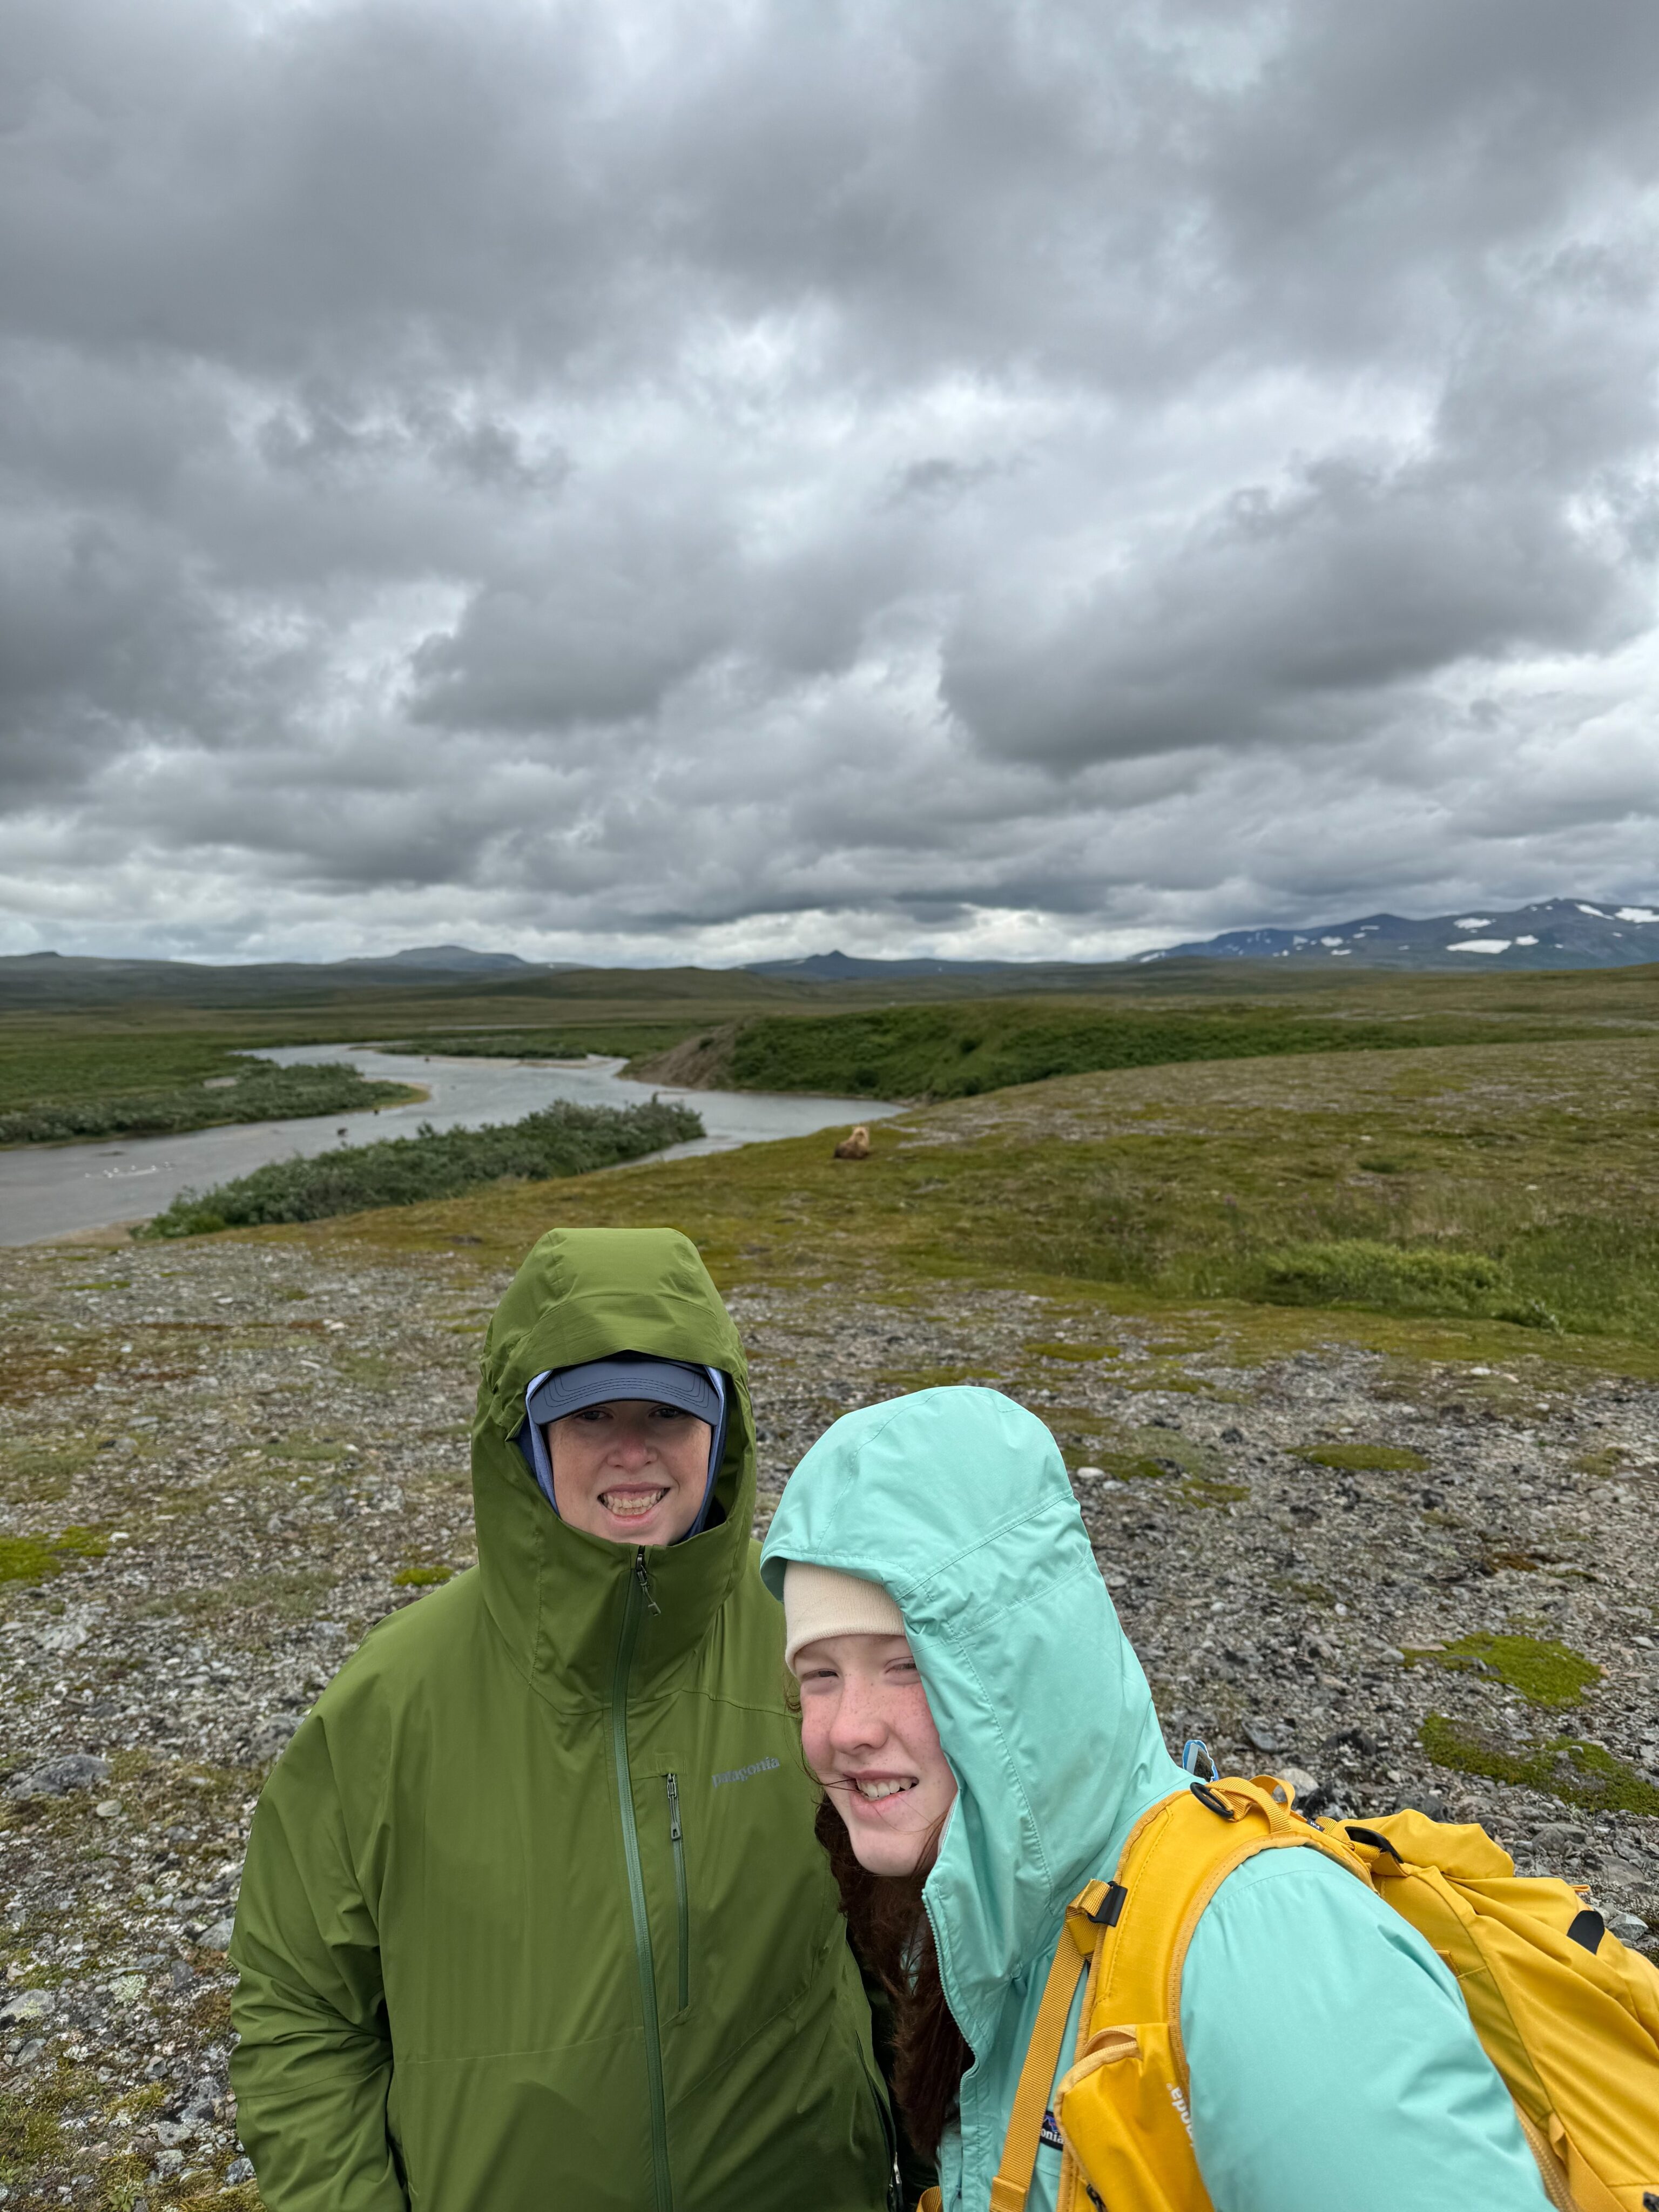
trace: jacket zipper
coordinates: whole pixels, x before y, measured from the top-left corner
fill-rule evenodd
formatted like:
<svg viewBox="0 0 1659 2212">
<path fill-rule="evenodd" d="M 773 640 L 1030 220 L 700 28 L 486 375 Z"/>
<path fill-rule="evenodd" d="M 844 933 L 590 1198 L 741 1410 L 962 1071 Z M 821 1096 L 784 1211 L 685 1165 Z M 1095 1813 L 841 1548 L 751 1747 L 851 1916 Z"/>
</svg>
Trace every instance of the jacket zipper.
<svg viewBox="0 0 1659 2212">
<path fill-rule="evenodd" d="M 627 1692 L 641 1616 L 647 1607 L 656 1613 L 642 1547 L 637 1550 L 624 1606 L 611 1692 L 611 1735 L 638 1971 L 641 1992 L 656 2212 L 674 2212 L 668 2153 L 666 2115 L 654 1969 L 637 1830 L 632 1794 L 627 1733 Z"/>
<path fill-rule="evenodd" d="M 665 1777 L 670 1820 L 670 1838 L 672 1849 L 676 1887 L 678 1933 L 678 2012 L 684 2013 L 689 2004 L 689 1906 L 678 1780 L 676 1773 L 669 1772 Z"/>
</svg>

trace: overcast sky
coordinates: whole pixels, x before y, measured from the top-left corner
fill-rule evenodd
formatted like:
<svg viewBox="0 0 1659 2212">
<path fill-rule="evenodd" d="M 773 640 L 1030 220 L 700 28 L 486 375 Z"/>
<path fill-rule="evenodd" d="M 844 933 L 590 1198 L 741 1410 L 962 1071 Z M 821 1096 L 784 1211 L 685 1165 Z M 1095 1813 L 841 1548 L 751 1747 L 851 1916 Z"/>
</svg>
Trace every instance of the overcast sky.
<svg viewBox="0 0 1659 2212">
<path fill-rule="evenodd" d="M 1656 436 L 1659 13 L 1650 0 L 7 0 L 0 106 L 0 948 L 321 957 L 452 938 L 547 957 L 728 962 L 801 950 L 1103 957 L 1228 927 L 1502 904 L 1559 893 L 1650 901 L 1659 892 Z"/>
</svg>

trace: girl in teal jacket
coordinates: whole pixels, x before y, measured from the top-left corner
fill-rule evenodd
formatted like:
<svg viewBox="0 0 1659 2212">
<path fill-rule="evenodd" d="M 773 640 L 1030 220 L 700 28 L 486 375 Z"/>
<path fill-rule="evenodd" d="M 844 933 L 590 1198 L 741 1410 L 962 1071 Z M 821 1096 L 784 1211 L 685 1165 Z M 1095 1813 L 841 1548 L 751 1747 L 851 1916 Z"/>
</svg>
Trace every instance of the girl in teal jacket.
<svg viewBox="0 0 1659 2212">
<path fill-rule="evenodd" d="M 896 1939 L 915 2012 L 899 2025 L 915 2120 L 924 2136 L 946 2116 L 937 2076 L 965 2068 L 938 2148 L 945 2212 L 986 2212 L 1018 2075 L 1068 1899 L 1091 1877 L 1109 1878 L 1134 1821 L 1188 1779 L 1168 1755 L 1144 1674 L 1115 1616 L 1053 1437 L 1036 1418 L 994 1391 L 953 1387 L 901 1398 L 842 1417 L 808 1453 L 787 1486 L 763 1549 L 763 1578 L 786 1606 L 787 1656 L 799 1674 L 806 1753 L 829 1787 L 820 1830 L 850 1892 L 910 1921 Z M 1547 2201 L 1503 2084 L 1477 2040 L 1453 1978 L 1416 1932 L 1340 1868 L 1311 1849 L 1261 1853 L 1227 1878 L 1202 1917 L 1188 1954 L 1181 2004 L 1197 2162 L 1217 2212 L 1279 2212 L 1294 2203 L 1340 2204 L 1345 2212 L 1547 2212 Z M 1056 2140 L 1039 2151 L 1030 2212 L 1052 2212 L 1062 2154 Z M 949 2008 L 926 2020 L 930 1988 Z"/>
</svg>

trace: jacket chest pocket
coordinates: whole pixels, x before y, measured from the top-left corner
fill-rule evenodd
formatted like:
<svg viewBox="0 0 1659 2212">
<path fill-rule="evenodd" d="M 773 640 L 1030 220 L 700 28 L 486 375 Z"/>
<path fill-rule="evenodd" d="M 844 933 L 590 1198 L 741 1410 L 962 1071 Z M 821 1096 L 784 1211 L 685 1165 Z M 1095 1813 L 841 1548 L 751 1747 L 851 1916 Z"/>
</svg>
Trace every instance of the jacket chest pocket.
<svg viewBox="0 0 1659 2212">
<path fill-rule="evenodd" d="M 678 1772 L 671 1771 L 664 1776 L 669 1840 L 672 1864 L 676 1928 L 674 1947 L 674 2014 L 684 2014 L 690 2002 L 690 1950 L 689 1893 L 685 1845 Z"/>
</svg>

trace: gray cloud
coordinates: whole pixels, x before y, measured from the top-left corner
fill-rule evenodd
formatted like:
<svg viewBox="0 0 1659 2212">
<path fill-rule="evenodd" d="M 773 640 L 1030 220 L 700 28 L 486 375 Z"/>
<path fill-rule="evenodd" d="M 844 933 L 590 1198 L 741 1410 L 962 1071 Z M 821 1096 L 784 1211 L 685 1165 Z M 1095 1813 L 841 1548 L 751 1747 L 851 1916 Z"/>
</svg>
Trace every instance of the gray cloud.
<svg viewBox="0 0 1659 2212">
<path fill-rule="evenodd" d="M 1329 0 L 1260 9 L 1165 0 L 1114 10 L 986 0 L 735 9 L 390 0 L 225 9 L 205 0 L 16 0 L 0 112 L 0 945 L 320 952 L 464 934 L 559 956 L 742 957 L 787 944 L 1099 952 L 1235 923 L 1571 890 L 1653 894 L 1656 224 L 1659 20 L 1621 0 L 1414 0 L 1369 15 Z"/>
</svg>

